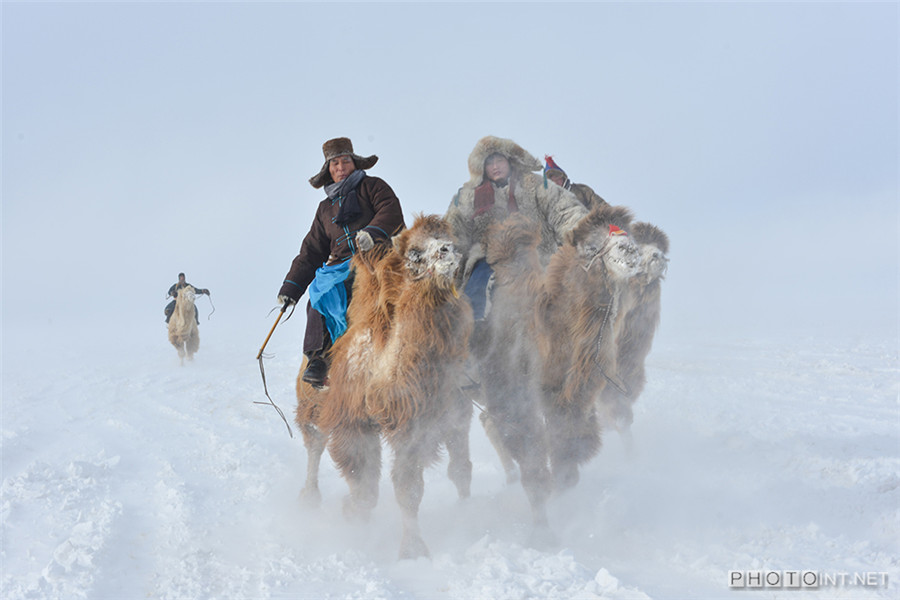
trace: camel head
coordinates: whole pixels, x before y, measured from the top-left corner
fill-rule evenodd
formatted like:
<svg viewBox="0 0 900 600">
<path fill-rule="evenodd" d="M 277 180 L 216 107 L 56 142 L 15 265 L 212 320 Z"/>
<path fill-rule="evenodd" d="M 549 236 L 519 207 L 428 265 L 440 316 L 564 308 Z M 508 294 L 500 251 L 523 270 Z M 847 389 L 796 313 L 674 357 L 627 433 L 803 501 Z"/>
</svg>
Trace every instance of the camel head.
<svg viewBox="0 0 900 600">
<path fill-rule="evenodd" d="M 178 292 L 178 297 L 183 300 L 192 303 L 195 301 L 196 294 L 195 290 L 192 286 L 188 285 Z"/>
<path fill-rule="evenodd" d="M 402 232 L 393 238 L 394 248 L 403 259 L 405 267 L 414 280 L 427 278 L 442 287 L 451 287 L 462 260 L 462 255 L 458 250 L 449 224 L 437 215 L 418 215 L 412 227 Z"/>
<path fill-rule="evenodd" d="M 664 277 L 668 266 L 668 260 L 667 255 L 669 247 L 669 241 L 667 235 L 653 224 L 639 222 L 632 225 L 631 230 L 634 241 L 638 244 L 641 255 L 640 276 L 647 284 Z"/>
<path fill-rule="evenodd" d="M 583 268 L 588 272 L 598 259 L 604 264 L 608 273 L 615 279 L 628 279 L 639 272 L 641 256 L 637 244 L 627 232 L 632 216 L 628 208 L 617 206 L 603 206 L 593 209 L 570 233 L 567 241 L 575 247 L 577 256 Z"/>
</svg>

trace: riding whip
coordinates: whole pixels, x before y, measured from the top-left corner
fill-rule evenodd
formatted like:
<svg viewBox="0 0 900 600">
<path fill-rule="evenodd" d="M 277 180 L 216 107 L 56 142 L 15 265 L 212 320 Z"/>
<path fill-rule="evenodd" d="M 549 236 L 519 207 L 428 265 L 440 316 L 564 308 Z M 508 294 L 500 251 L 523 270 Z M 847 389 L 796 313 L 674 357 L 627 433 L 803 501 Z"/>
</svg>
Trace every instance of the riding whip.
<svg viewBox="0 0 900 600">
<path fill-rule="evenodd" d="M 268 393 L 263 362 L 263 354 L 264 350 L 282 317 L 291 303 L 286 301 L 282 307 L 276 320 L 261 347 L 257 356 L 259 363 L 262 380 L 264 387 L 264 392 L 269 402 L 254 401 L 254 404 L 271 404 L 275 409 L 284 422 L 292 439 L 293 435 L 292 430 L 283 412 L 273 401 Z"/>
</svg>

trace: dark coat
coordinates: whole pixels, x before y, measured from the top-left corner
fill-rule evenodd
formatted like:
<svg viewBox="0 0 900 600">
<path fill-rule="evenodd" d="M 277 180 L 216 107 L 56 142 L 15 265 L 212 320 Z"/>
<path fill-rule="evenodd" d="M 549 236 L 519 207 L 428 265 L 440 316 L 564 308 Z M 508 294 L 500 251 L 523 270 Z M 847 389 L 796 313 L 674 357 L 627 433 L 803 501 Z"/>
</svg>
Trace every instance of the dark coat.
<svg viewBox="0 0 900 600">
<path fill-rule="evenodd" d="M 192 284 L 185 282 L 184 284 L 176 283 L 169 288 L 168 295 L 172 297 L 177 297 L 179 290 L 185 287 L 190 286 L 194 288 L 197 294 L 209 294 L 209 290 L 195 286 Z"/>
<path fill-rule="evenodd" d="M 324 264 L 335 264 L 344 261 L 357 252 L 355 241 L 356 232 L 366 230 L 376 242 L 387 241 L 405 227 L 400 201 L 391 188 L 383 179 L 366 175 L 360 182 L 357 190 L 361 214 L 357 219 L 343 226 L 335 225 L 334 220 L 340 209 L 340 201 L 326 198 L 319 204 L 312 224 L 301 245 L 300 252 L 294 259 L 279 294 L 287 296 L 296 300 L 300 298 L 314 278 L 316 270 Z"/>
</svg>

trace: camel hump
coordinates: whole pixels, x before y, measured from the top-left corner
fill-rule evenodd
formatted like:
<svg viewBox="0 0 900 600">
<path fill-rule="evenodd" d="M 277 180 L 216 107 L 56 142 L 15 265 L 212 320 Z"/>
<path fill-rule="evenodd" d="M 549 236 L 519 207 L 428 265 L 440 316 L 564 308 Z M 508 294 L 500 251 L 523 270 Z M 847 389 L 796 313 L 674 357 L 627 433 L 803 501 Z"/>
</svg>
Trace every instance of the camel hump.
<svg viewBox="0 0 900 600">
<path fill-rule="evenodd" d="M 541 233 L 539 225 L 535 221 L 520 213 L 515 213 L 504 220 L 489 227 L 487 232 L 485 252 L 487 262 L 492 265 L 506 263 L 522 253 L 535 252 L 537 247 L 541 240 Z"/>
</svg>

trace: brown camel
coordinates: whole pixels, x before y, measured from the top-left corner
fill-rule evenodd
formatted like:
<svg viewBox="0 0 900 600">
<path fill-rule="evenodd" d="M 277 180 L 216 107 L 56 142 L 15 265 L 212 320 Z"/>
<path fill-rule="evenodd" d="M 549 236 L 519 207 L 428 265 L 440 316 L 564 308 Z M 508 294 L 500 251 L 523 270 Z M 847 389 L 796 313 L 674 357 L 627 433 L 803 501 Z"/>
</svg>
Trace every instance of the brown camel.
<svg viewBox="0 0 900 600">
<path fill-rule="evenodd" d="M 176 349 L 183 366 L 185 358 L 190 361 L 199 348 L 199 332 L 195 315 L 195 289 L 189 285 L 179 290 L 176 300 L 175 307 L 168 324 L 168 340 Z"/>
<path fill-rule="evenodd" d="M 486 260 L 494 270 L 490 313 L 485 323 L 487 344 L 480 354 L 479 366 L 485 410 L 481 418 L 487 434 L 504 463 L 508 481 L 512 478 L 511 460 L 518 465 L 522 485 L 532 508 L 534 529 L 531 541 L 539 545 L 546 541 L 549 530 L 545 504 L 553 488 L 549 470 L 545 428 L 541 412 L 538 380 L 534 375 L 539 371 L 540 359 L 535 349 L 536 303 L 541 290 L 543 272 L 537 250 L 541 239 L 539 224 L 517 213 L 488 229 L 485 248 Z"/>
<path fill-rule="evenodd" d="M 401 559 L 428 556 L 428 549 L 419 532 L 418 511 L 424 491 L 423 469 L 439 461 L 441 446 L 446 446 L 449 458 L 448 473 L 462 498 L 470 494 L 471 468 L 468 439 L 472 405 L 458 393 L 457 385 L 465 362 L 473 322 L 471 308 L 454 285 L 461 258 L 447 222 L 436 216 L 417 216 L 414 226 L 395 237 L 393 247 L 381 246 L 353 257 L 356 276 L 348 317 L 348 329 L 331 348 L 330 387 L 316 394 L 299 380 L 296 421 L 302 430 L 309 457 L 307 480 L 303 495 L 313 502 L 320 498 L 317 482 L 318 463 L 325 445 L 351 490 L 343 505 L 347 517 L 367 518 L 377 501 L 381 467 L 381 439 L 386 440 L 393 453 L 392 483 L 402 516 Z"/>
<path fill-rule="evenodd" d="M 552 258 L 548 266 L 537 310 L 537 337 L 542 359 L 541 380 L 542 406 L 546 422 L 550 461 L 555 488 L 561 490 L 574 486 L 579 479 L 578 466 L 597 454 L 602 444 L 595 399 L 609 382 L 622 388 L 617 376 L 617 338 L 632 301 L 628 289 L 630 279 L 638 272 L 640 256 L 637 246 L 626 232 L 632 217 L 625 207 L 603 206 L 594 209 L 571 231 L 566 242 Z"/>
<path fill-rule="evenodd" d="M 633 421 L 633 405 L 642 392 L 646 384 L 645 361 L 651 349 L 654 336 L 660 320 L 661 294 L 661 282 L 666 272 L 668 261 L 669 239 L 663 231 L 650 223 L 638 222 L 630 225 L 630 233 L 641 254 L 639 272 L 629 280 L 628 293 L 631 297 L 629 304 L 633 307 L 624 316 L 616 341 L 617 351 L 617 377 L 622 386 L 606 385 L 600 393 L 598 405 L 602 425 L 612 427 L 619 431 L 630 445 L 630 427 Z"/>
</svg>

